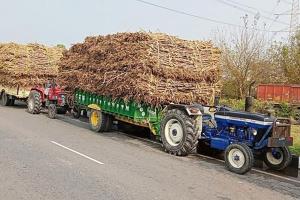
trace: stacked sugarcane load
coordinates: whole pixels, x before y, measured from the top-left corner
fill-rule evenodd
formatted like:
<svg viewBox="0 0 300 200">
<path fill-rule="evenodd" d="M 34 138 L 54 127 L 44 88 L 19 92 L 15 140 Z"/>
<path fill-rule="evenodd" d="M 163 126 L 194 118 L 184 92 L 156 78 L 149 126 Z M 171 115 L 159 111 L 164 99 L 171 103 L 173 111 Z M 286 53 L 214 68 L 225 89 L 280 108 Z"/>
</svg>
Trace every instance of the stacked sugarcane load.
<svg viewBox="0 0 300 200">
<path fill-rule="evenodd" d="M 4 44 L 0 44 L 0 85 L 3 87 L 20 87 L 25 88 L 32 87 L 36 85 L 44 84 L 47 80 L 56 78 L 58 71 L 58 63 L 65 49 L 61 47 L 47 47 L 43 45 L 37 44 L 30 44 L 26 45 L 13 43 L 6 43 Z"/>
<path fill-rule="evenodd" d="M 160 33 L 154 33 L 139 32 L 135 33 L 121 33 L 105 36 L 87 37 L 83 43 L 73 45 L 70 50 L 65 52 L 60 64 L 58 80 L 65 89 L 71 92 L 75 89 L 80 89 L 101 95 L 109 96 L 113 98 L 122 98 L 126 100 L 132 100 L 153 105 L 159 105 L 173 103 L 191 104 L 192 103 L 209 103 L 219 90 L 220 71 L 219 66 L 220 51 L 209 41 L 190 41 Z"/>
</svg>

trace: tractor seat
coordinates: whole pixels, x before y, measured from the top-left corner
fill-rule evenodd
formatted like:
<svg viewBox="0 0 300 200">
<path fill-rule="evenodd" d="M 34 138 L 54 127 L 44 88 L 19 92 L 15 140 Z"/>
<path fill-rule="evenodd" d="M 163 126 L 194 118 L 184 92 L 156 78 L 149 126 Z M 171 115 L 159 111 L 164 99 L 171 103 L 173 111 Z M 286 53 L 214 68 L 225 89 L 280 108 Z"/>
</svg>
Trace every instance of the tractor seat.
<svg viewBox="0 0 300 200">
<path fill-rule="evenodd" d="M 215 117 L 221 116 L 225 116 L 231 118 L 231 117 L 234 118 L 246 119 L 259 121 L 266 122 L 274 122 L 275 118 L 274 117 L 263 114 L 253 113 L 246 112 L 234 111 L 219 111 L 215 113 Z"/>
</svg>

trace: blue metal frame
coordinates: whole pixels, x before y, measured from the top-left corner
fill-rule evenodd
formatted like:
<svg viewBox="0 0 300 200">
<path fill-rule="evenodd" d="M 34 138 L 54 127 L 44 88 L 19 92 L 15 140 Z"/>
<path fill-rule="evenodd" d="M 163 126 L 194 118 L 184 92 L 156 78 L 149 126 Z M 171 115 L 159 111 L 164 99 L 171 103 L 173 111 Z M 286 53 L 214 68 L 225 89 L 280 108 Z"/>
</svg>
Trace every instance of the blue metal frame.
<svg viewBox="0 0 300 200">
<path fill-rule="evenodd" d="M 225 150 L 230 144 L 235 143 L 244 143 L 248 145 L 251 149 L 259 150 L 266 147 L 268 143 L 268 137 L 271 136 L 271 133 L 273 125 L 268 124 L 268 125 L 257 124 L 252 122 L 246 122 L 242 120 L 240 121 L 236 120 L 224 119 L 219 119 L 215 118 L 216 124 L 213 126 L 209 125 L 206 123 L 203 124 L 203 129 L 201 139 L 205 140 L 210 143 L 211 148 L 221 150 Z M 257 136 L 263 133 L 260 139 L 257 143 L 256 138 Z M 257 135 L 254 135 L 255 132 Z"/>
</svg>

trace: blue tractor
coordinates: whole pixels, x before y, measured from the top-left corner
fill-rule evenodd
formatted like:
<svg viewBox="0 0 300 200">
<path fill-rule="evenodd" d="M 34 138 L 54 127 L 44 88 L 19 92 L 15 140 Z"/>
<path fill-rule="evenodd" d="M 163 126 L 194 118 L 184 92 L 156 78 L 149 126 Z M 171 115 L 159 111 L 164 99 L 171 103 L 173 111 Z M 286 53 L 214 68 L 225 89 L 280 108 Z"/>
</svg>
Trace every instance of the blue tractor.
<svg viewBox="0 0 300 200">
<path fill-rule="evenodd" d="M 291 161 L 292 157 L 288 147 L 293 144 L 293 139 L 290 135 L 291 127 L 291 123 L 289 119 L 282 119 L 263 114 L 252 113 L 246 112 L 234 111 L 226 107 L 210 107 L 208 112 L 204 112 L 202 122 L 202 130 L 197 149 L 198 153 L 215 150 L 224 152 L 224 156 L 225 164 L 228 170 L 239 174 L 243 174 L 249 171 L 253 167 L 255 157 L 262 157 L 265 163 L 270 169 L 277 170 L 281 170 L 287 167 Z"/>
</svg>

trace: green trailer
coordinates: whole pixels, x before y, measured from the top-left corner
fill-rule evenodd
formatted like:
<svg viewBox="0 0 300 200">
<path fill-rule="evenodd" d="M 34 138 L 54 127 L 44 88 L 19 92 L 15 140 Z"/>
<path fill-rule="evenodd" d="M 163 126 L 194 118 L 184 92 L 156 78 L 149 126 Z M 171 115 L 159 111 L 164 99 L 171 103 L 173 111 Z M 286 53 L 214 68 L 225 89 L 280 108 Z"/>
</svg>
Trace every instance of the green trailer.
<svg viewBox="0 0 300 200">
<path fill-rule="evenodd" d="M 202 129 L 201 123 L 202 119 L 202 115 L 198 105 L 187 105 L 173 104 L 157 106 L 153 106 L 136 102 L 131 100 L 127 101 L 123 99 L 113 99 L 109 97 L 95 94 L 77 89 L 74 94 L 74 109 L 75 113 L 80 113 L 81 110 L 89 111 L 89 123 L 92 130 L 96 132 L 105 132 L 109 131 L 114 120 L 122 121 L 127 123 L 149 128 L 152 134 L 161 140 L 164 148 L 168 153 L 180 156 L 185 156 L 195 149 Z"/>
</svg>

